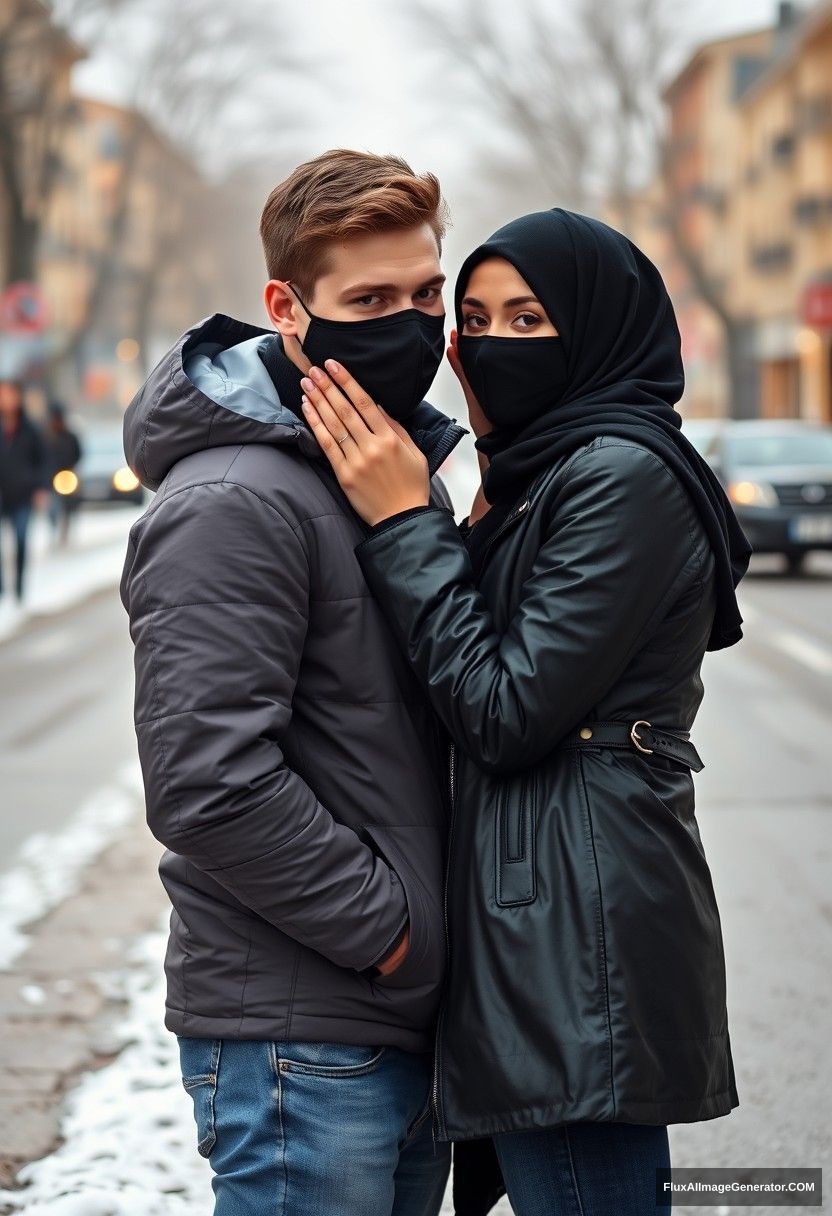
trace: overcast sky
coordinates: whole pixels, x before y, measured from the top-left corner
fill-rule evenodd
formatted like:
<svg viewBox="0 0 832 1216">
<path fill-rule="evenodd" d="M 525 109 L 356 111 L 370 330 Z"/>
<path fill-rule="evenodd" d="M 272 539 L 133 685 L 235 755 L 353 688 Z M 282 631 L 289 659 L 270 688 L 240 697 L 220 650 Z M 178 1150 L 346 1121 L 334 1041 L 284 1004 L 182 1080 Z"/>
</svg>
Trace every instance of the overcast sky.
<svg viewBox="0 0 832 1216">
<path fill-rule="evenodd" d="M 293 100 L 301 102 L 310 124 L 302 139 L 312 153 L 333 146 L 350 146 L 402 153 L 421 168 L 437 168 L 452 192 L 465 162 L 466 135 L 482 127 L 483 114 L 454 104 L 453 82 L 439 77 L 445 74 L 433 52 L 419 45 L 406 18 L 411 7 L 407 0 L 274 0 L 274 10 L 299 58 L 309 59 L 309 66 L 291 88 Z M 684 8 L 686 29 L 680 30 L 680 41 L 689 43 L 771 21 L 777 0 L 694 0 Z M 84 91 L 119 101 L 120 71 L 107 61 L 91 60 L 77 68 L 77 86 Z M 447 112 L 437 121 L 436 97 L 448 97 Z M 568 11 L 568 0 L 548 0 L 553 10 Z M 426 0 L 439 11 L 453 4 L 453 0 Z M 509 13 L 521 13 L 523 0 L 513 0 Z"/>
<path fill-rule="evenodd" d="M 421 45 L 408 20 L 409 0 L 273 0 L 273 10 L 303 71 L 291 85 L 276 73 L 273 94 L 263 98 L 264 113 L 281 114 L 283 92 L 290 92 L 289 102 L 306 114 L 306 128 L 292 132 L 300 159 L 334 146 L 348 146 L 404 155 L 418 170 L 430 169 L 438 173 L 451 207 L 454 225 L 446 245 L 446 266 L 451 276 L 466 252 L 509 216 L 489 213 L 487 203 L 480 213 L 470 194 L 473 176 L 467 150 L 490 136 L 487 109 L 463 96 L 437 53 Z M 692 47 L 699 41 L 773 21 L 777 0 L 694 0 L 682 9 L 686 28 L 680 30 L 680 47 Z M 80 65 L 75 83 L 80 90 L 118 101 L 123 73 L 99 58 Z M 523 0 L 480 0 L 496 4 L 502 16 L 521 14 Z M 444 373 L 436 386 L 441 396 L 454 392 L 449 373 Z M 567 12 L 569 0 L 548 0 L 554 11 Z M 439 11 L 455 0 L 426 0 Z M 284 163 L 275 157 L 275 181 L 283 174 Z M 530 207 L 548 205 L 545 199 L 535 199 Z M 254 314 L 247 319 L 262 323 L 264 317 Z M 259 283 L 252 297 L 258 309 Z M 257 241 L 256 224 L 252 225 L 252 241 Z"/>
</svg>

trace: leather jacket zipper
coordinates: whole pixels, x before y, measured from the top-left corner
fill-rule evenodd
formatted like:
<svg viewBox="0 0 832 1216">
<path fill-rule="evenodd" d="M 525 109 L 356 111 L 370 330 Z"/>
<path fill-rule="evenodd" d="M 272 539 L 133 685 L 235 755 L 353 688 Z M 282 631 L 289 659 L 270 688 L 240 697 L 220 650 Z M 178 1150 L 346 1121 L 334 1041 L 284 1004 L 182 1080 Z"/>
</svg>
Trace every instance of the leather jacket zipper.
<svg viewBox="0 0 832 1216">
<path fill-rule="evenodd" d="M 529 508 L 531 499 L 527 497 L 506 519 L 488 540 L 482 552 L 480 560 L 480 566 L 491 548 L 502 535 L 522 517 Z"/>
<path fill-rule="evenodd" d="M 455 784 L 455 743 L 450 744 L 449 762 L 450 813 L 444 888 L 443 893 L 443 919 L 445 936 L 446 968 L 449 964 L 450 956 L 450 945 L 448 925 L 448 889 L 451 860 L 451 851 L 453 836 Z M 432 1096 L 433 1114 L 433 1139 L 435 1144 L 437 1131 L 444 1132 L 444 1122 L 440 1107 L 440 1068 L 441 1032 L 444 1013 L 444 1000 L 438 1017 L 435 1041 L 434 1075 Z"/>
</svg>

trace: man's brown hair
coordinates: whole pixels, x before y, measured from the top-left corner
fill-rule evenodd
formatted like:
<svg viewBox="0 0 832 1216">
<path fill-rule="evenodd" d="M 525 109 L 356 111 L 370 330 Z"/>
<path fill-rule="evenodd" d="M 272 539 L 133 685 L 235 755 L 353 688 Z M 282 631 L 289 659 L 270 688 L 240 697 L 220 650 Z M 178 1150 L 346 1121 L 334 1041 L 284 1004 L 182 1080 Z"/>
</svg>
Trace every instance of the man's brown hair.
<svg viewBox="0 0 832 1216">
<path fill-rule="evenodd" d="M 418 176 L 404 159 L 337 148 L 299 165 L 288 177 L 271 191 L 261 216 L 260 233 L 270 279 L 291 280 L 305 297 L 311 299 L 317 279 L 327 271 L 326 247 L 337 241 L 429 223 L 440 247 L 448 216 L 437 177 L 429 173 Z"/>
</svg>

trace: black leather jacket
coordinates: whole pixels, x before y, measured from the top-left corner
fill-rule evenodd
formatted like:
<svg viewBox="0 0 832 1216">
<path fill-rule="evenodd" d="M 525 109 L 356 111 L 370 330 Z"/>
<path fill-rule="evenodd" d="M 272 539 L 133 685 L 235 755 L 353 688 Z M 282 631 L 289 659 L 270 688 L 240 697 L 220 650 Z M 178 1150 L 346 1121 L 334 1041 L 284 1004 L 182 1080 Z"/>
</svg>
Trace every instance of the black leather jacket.
<svg viewBox="0 0 832 1216">
<path fill-rule="evenodd" d="M 453 813 L 447 891 L 450 968 L 438 1038 L 435 1099 L 441 1138 L 462 1140 L 573 1121 L 615 1121 L 662 1125 L 724 1115 L 738 1103 L 727 1027 L 724 960 L 719 915 L 695 817 L 692 772 L 674 760 L 629 749 L 564 749 L 565 736 L 594 721 L 631 723 L 641 719 L 674 732 L 689 732 L 703 694 L 700 670 L 714 611 L 713 556 L 688 495 L 658 457 L 635 443 L 606 437 L 591 442 L 547 471 L 492 536 L 477 585 L 460 532 L 446 511 L 427 509 L 378 528 L 356 549 L 366 578 L 453 741 L 451 767 Z"/>
</svg>

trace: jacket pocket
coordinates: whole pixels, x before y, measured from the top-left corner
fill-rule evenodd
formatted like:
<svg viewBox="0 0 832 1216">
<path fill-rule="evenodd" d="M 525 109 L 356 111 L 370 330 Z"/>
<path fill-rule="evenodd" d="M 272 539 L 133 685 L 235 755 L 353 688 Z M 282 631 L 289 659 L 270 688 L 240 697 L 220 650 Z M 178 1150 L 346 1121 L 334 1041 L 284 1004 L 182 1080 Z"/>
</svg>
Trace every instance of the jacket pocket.
<svg viewBox="0 0 832 1216">
<path fill-rule="evenodd" d="M 505 779 L 498 794 L 495 837 L 496 903 L 503 908 L 532 903 L 536 897 L 535 837 L 536 833 L 535 781 L 532 774 L 525 774 L 518 780 Z"/>
<path fill-rule="evenodd" d="M 200 1155 L 208 1158 L 216 1142 L 215 1115 L 215 1101 L 222 1040 L 216 1040 L 177 1036 L 183 1085 L 192 1098 L 197 1129 L 197 1148 Z"/>
<path fill-rule="evenodd" d="M 399 988 L 437 985 L 441 982 L 444 965 L 444 929 L 441 910 L 431 899 L 415 869 L 407 858 L 406 837 L 418 829 L 400 829 L 367 825 L 364 829 L 373 846 L 398 877 L 405 895 L 408 910 L 410 941 L 408 952 L 403 961 L 391 975 L 374 977 L 373 983 L 384 987 Z"/>
</svg>

